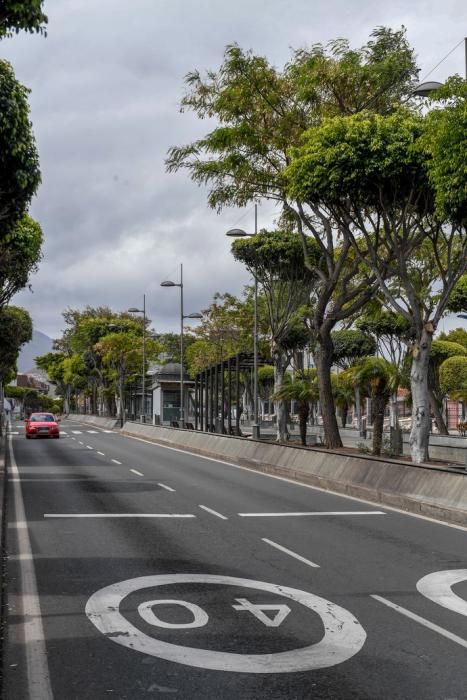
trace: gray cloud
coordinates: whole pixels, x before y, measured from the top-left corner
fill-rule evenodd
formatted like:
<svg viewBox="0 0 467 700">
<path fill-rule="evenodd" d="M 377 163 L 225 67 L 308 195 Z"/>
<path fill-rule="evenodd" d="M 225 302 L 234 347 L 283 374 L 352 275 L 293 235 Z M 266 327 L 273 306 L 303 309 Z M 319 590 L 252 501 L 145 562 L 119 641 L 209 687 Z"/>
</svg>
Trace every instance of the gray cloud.
<svg viewBox="0 0 467 700">
<path fill-rule="evenodd" d="M 170 145 L 188 142 L 205 131 L 207 123 L 198 123 L 192 115 L 179 113 L 179 102 L 183 92 L 183 76 L 194 68 L 215 68 L 220 64 L 225 45 L 235 41 L 266 55 L 279 66 L 288 60 L 291 46 L 296 48 L 344 35 L 357 45 L 364 41 L 373 27 L 381 24 L 406 25 L 424 74 L 460 40 L 460 19 L 465 16 L 464 1 L 450 0 L 443 2 L 411 0 L 388 3 L 335 0 L 236 0 L 134 0 L 130 3 L 112 0 L 47 0 L 46 7 L 50 22 L 48 38 L 20 35 L 1 43 L 2 55 L 11 60 L 20 79 L 31 88 L 32 113 L 41 159 L 43 183 L 31 211 L 44 227 L 46 241 L 41 269 L 32 281 L 34 293 L 24 290 L 14 301 L 30 309 L 37 328 L 56 336 L 62 327 L 61 311 L 67 306 L 107 304 L 118 310 L 136 304 L 145 291 L 154 325 L 161 330 L 177 327 L 178 299 L 176 291 L 160 289 L 159 282 L 168 275 L 176 275 L 179 263 L 184 262 L 188 311 L 206 308 L 216 290 L 238 293 L 249 279 L 247 273 L 232 259 L 223 233 L 242 217 L 242 227 L 252 226 L 252 211 L 227 210 L 219 216 L 206 208 L 206 191 L 192 183 L 182 174 L 166 175 L 163 161 Z M 430 76 L 439 79 L 464 68 L 462 46 Z M 271 213 L 265 206 L 260 215 L 261 226 L 270 221 Z"/>
</svg>

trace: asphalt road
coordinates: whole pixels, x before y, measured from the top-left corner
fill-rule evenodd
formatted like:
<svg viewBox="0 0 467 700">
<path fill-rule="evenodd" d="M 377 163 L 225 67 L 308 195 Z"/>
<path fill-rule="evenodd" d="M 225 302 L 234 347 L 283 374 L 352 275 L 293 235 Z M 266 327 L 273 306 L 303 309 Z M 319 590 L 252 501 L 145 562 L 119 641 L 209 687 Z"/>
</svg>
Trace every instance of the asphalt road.
<svg viewBox="0 0 467 700">
<path fill-rule="evenodd" d="M 5 696 L 8 700 L 137 699 L 163 697 L 190 699 L 365 699 L 467 700 L 467 530 L 448 526 L 196 456 L 64 420 L 61 440 L 25 441 L 22 426 L 13 426 L 9 492 L 9 627 L 5 676 Z"/>
</svg>

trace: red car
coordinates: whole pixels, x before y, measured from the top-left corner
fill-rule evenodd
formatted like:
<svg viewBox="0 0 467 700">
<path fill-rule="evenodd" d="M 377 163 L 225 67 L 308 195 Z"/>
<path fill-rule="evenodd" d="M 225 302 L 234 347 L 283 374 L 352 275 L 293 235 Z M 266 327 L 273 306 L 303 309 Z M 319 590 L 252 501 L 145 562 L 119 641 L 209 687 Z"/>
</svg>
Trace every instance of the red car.
<svg viewBox="0 0 467 700">
<path fill-rule="evenodd" d="M 51 437 L 57 439 L 60 437 L 58 421 L 52 413 L 32 413 L 29 417 L 25 419 L 25 435 L 27 439 L 41 437 Z"/>
</svg>

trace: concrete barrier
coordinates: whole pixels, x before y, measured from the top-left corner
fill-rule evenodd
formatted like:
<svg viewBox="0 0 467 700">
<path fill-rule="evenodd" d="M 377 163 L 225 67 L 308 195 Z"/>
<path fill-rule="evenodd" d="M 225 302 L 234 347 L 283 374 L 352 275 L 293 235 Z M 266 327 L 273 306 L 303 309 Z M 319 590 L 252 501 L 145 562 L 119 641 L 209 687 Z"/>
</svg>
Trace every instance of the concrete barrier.
<svg viewBox="0 0 467 700">
<path fill-rule="evenodd" d="M 67 417 L 68 419 L 87 424 L 103 428 L 112 430 L 120 425 L 120 421 L 114 418 L 109 418 L 91 415 L 69 414 Z"/>
<path fill-rule="evenodd" d="M 158 444 L 176 447 L 202 455 L 208 456 L 313 485 L 331 491 L 361 498 L 377 503 L 392 506 L 438 519 L 467 526 L 467 474 L 444 470 L 436 467 L 406 464 L 400 461 L 379 459 L 363 456 L 351 456 L 320 449 L 305 449 L 207 433 L 127 422 L 120 432 L 124 434 L 142 438 Z"/>
</svg>

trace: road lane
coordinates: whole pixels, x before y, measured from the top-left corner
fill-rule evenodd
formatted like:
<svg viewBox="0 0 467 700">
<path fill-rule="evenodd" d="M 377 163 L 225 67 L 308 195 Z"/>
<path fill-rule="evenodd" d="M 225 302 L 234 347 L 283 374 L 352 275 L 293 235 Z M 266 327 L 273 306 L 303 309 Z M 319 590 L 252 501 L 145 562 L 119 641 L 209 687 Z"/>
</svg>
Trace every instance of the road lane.
<svg viewBox="0 0 467 700">
<path fill-rule="evenodd" d="M 416 589 L 417 580 L 434 571 L 467 568 L 466 533 L 389 511 L 383 516 L 321 516 L 317 518 L 240 518 L 238 512 L 354 511 L 373 510 L 359 502 L 335 496 L 108 433 L 86 434 L 91 451 L 66 436 L 60 441 L 27 442 L 16 435 L 14 441 L 34 556 L 54 697 L 102 697 L 137 698 L 166 693 L 185 698 L 409 698 L 465 698 L 465 649 L 408 619 L 369 596 L 381 595 L 467 640 L 467 619 L 423 597 Z M 368 636 L 362 650 L 336 666 L 309 671 L 267 675 L 198 669 L 131 650 L 102 635 L 83 613 L 88 599 L 101 589 L 125 580 L 167 574 L 227 576 L 294 588 L 329 600 L 354 616 Z M 145 605 L 144 591 L 128 597 L 127 618 L 153 637 L 171 643 L 239 654 L 279 653 L 319 642 L 324 632 L 320 616 L 303 610 L 272 593 L 266 599 L 261 591 L 195 582 L 150 589 L 146 600 L 178 599 L 207 611 L 210 622 L 196 629 L 170 630 L 149 624 L 136 610 Z M 197 517 L 186 521 L 134 518 L 44 520 L 43 514 L 191 513 Z M 13 614 L 9 663 L 19 663 L 9 673 L 11 699 L 25 697 L 16 681 L 23 668 L 20 619 Z M 270 627 L 238 601 L 246 599 L 257 605 L 289 606 L 292 610 L 277 627 Z M 190 613 L 179 606 L 154 604 L 152 613 L 173 624 L 190 624 Z M 314 569 L 286 552 L 284 548 L 320 566 Z M 456 584 L 457 594 L 467 600 L 466 581 Z M 10 575 L 16 580 L 20 561 L 11 560 Z M 13 584 L 13 606 L 17 605 L 18 592 Z M 272 548 L 264 539 L 278 543 L 283 549 Z M 141 471 L 143 478 L 129 470 Z"/>
</svg>

